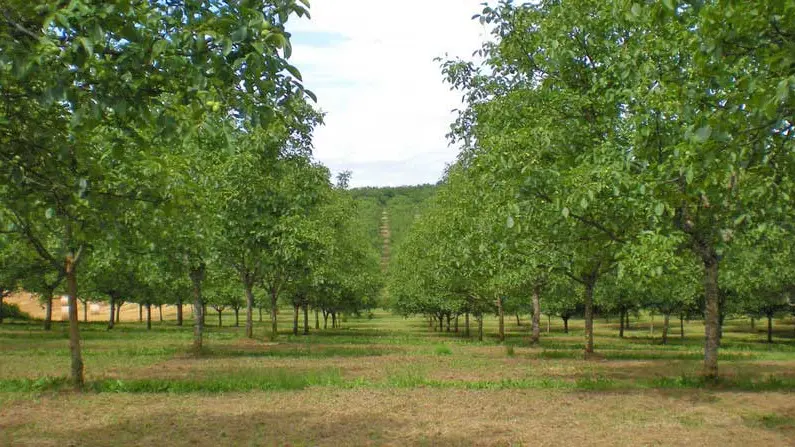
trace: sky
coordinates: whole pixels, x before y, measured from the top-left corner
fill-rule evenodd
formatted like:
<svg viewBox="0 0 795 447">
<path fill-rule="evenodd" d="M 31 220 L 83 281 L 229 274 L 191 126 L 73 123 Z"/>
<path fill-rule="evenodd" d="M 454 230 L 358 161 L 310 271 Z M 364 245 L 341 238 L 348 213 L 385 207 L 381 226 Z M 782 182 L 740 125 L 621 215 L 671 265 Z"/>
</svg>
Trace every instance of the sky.
<svg viewBox="0 0 795 447">
<path fill-rule="evenodd" d="M 311 20 L 292 18 L 287 27 L 292 34 L 293 54 L 290 61 L 302 72 L 305 86 L 318 96 L 318 107 L 326 113 L 325 124 L 314 132 L 314 156 L 335 172 L 352 170 L 351 186 L 392 186 L 433 183 L 439 180 L 446 164 L 455 160 L 457 148 L 450 146 L 446 135 L 455 116 L 452 110 L 461 106 L 461 93 L 452 91 L 443 81 L 439 62 L 433 60 L 437 57 L 460 57 L 468 59 L 486 37 L 486 30 L 471 17 L 480 11 L 482 0 L 313 0 L 310 7 Z"/>
</svg>

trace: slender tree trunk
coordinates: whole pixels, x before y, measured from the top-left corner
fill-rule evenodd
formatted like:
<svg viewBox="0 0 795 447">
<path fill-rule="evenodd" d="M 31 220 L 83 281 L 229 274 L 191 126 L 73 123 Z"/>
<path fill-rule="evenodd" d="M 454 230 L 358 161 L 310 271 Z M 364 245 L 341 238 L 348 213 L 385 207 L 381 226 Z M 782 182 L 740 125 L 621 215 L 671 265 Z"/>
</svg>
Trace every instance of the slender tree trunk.
<svg viewBox="0 0 795 447">
<path fill-rule="evenodd" d="M 469 312 L 466 312 L 465 315 L 465 335 L 468 339 L 470 336 L 470 316 Z"/>
<path fill-rule="evenodd" d="M 717 257 L 713 252 L 703 258 L 705 273 L 704 283 L 705 289 L 705 339 L 704 376 L 710 379 L 717 379 L 718 375 L 718 352 L 720 343 L 719 326 L 720 311 L 719 302 L 718 273 L 718 262 Z"/>
<path fill-rule="evenodd" d="M 668 335 L 669 327 L 670 314 L 665 312 L 664 316 L 664 320 L 662 336 L 662 343 L 663 345 L 667 344 Z"/>
<path fill-rule="evenodd" d="M 234 310 L 235 314 L 235 327 L 239 327 L 239 308 L 235 308 Z"/>
<path fill-rule="evenodd" d="M 750 319 L 750 326 L 752 331 L 755 331 L 755 319 L 756 318 L 752 317 Z"/>
<path fill-rule="evenodd" d="M 477 315 L 478 327 L 478 339 L 479 341 L 483 341 L 483 316 L 484 315 L 481 314 Z"/>
<path fill-rule="evenodd" d="M 151 330 L 152 325 L 151 322 L 151 304 L 147 303 L 146 306 L 146 322 L 147 330 Z"/>
<path fill-rule="evenodd" d="M 446 332 L 451 332 L 451 315 L 452 314 L 448 313 L 446 315 Z"/>
<path fill-rule="evenodd" d="M 650 316 L 650 337 L 652 337 L 653 339 L 654 327 L 654 315 L 653 312 Z"/>
<path fill-rule="evenodd" d="M 569 317 L 562 317 L 562 319 L 564 323 L 564 333 L 567 334 L 569 333 L 568 327 L 568 323 Z"/>
<path fill-rule="evenodd" d="M 255 303 L 255 300 L 253 292 L 253 281 L 250 280 L 250 275 L 241 275 L 241 277 L 244 287 L 246 299 L 246 324 L 245 333 L 247 338 L 253 338 L 253 311 Z M 260 322 L 261 320 L 261 308 L 260 310 Z"/>
<path fill-rule="evenodd" d="M 551 315 L 548 315 L 547 334 L 551 333 Z"/>
<path fill-rule="evenodd" d="M 222 327 L 222 310 L 218 310 L 217 308 L 218 318 L 218 327 Z"/>
<path fill-rule="evenodd" d="M 193 286 L 194 302 L 194 328 L 193 351 L 197 356 L 201 353 L 203 346 L 204 307 L 201 286 L 204 278 L 206 266 L 202 262 L 199 266 L 191 269 L 190 275 Z"/>
<path fill-rule="evenodd" d="M 308 335 L 309 333 L 309 307 L 308 302 L 304 299 L 303 306 L 303 314 L 304 318 L 303 327 L 304 335 Z"/>
<path fill-rule="evenodd" d="M 327 311 L 325 310 L 323 310 L 323 321 L 324 321 L 323 325 L 323 329 L 326 330 L 328 326 L 328 317 L 329 315 Z"/>
<path fill-rule="evenodd" d="M 110 294 L 109 303 L 109 311 L 108 330 L 110 330 L 114 328 L 115 311 L 115 303 L 116 301 L 113 294 Z"/>
<path fill-rule="evenodd" d="M 498 320 L 499 328 L 498 326 L 499 334 L 499 341 L 504 343 L 505 337 L 504 311 L 503 305 L 503 301 L 502 297 L 497 297 L 498 313 Z"/>
<path fill-rule="evenodd" d="M 143 304 L 139 303 L 139 322 L 143 322 Z"/>
<path fill-rule="evenodd" d="M 621 308 L 619 317 L 620 319 L 620 327 L 619 334 L 620 338 L 624 338 L 624 327 L 625 319 L 624 314 L 625 310 Z"/>
<path fill-rule="evenodd" d="M 444 319 L 444 315 L 440 313 L 438 316 L 439 326 L 439 331 L 440 333 L 443 332 Z"/>
<path fill-rule="evenodd" d="M 586 358 L 594 352 L 593 314 L 593 293 L 595 281 L 587 280 L 584 289 L 585 319 L 585 332 L 586 336 L 585 353 Z"/>
<path fill-rule="evenodd" d="M 180 297 L 177 301 L 176 305 L 177 319 L 177 326 L 182 326 L 183 324 L 183 305 L 182 300 Z"/>
<path fill-rule="evenodd" d="M 536 284 L 533 290 L 532 299 L 533 313 L 532 317 L 531 340 L 531 344 L 535 345 L 539 343 L 540 339 L 540 318 L 541 314 L 540 307 L 540 286 Z"/>
<path fill-rule="evenodd" d="M 314 314 L 315 312 L 315 329 L 319 330 L 320 328 L 319 316 L 319 312 L 318 309 L 315 309 Z"/>
<path fill-rule="evenodd" d="M 116 307 L 116 323 L 119 323 L 120 321 L 120 315 L 121 309 L 124 303 L 123 302 L 119 302 Z"/>
<path fill-rule="evenodd" d="M 684 325 L 684 315 L 680 314 L 680 338 L 683 340 L 685 338 Z"/>
<path fill-rule="evenodd" d="M 81 351 L 78 316 L 78 298 L 77 267 L 74 254 L 71 252 L 66 256 L 65 263 L 65 270 L 67 285 L 69 312 L 69 331 L 71 359 L 71 380 L 76 389 L 82 389 L 84 382 L 84 368 Z"/>
<path fill-rule="evenodd" d="M 336 329 L 337 327 L 337 321 L 336 312 L 332 311 L 331 313 L 332 319 L 332 329 Z"/>
<path fill-rule="evenodd" d="M 459 316 L 457 313 L 454 319 L 454 332 L 457 333 L 459 332 Z"/>
<path fill-rule="evenodd" d="M 294 303 L 293 328 L 293 335 L 296 336 L 298 335 L 299 317 L 300 306 L 296 303 Z"/>
<path fill-rule="evenodd" d="M 772 315 L 768 314 L 767 317 L 767 342 L 772 344 L 773 340 L 772 336 L 773 328 L 773 320 Z"/>
<path fill-rule="evenodd" d="M 159 315 L 159 321 L 162 322 L 163 322 L 163 315 L 162 310 L 163 305 L 161 304 L 158 305 Z"/>
<path fill-rule="evenodd" d="M 83 322 L 88 322 L 88 310 L 89 302 L 90 301 L 86 300 L 84 301 L 83 302 L 84 305 L 83 310 Z"/>
<path fill-rule="evenodd" d="M 44 330 L 51 330 L 52 326 L 52 311 L 53 293 L 49 292 L 45 297 L 45 313 Z M 2 313 L 2 306 L 0 303 L 0 313 Z M 113 315 L 111 315 L 112 320 Z"/>
<path fill-rule="evenodd" d="M 515 314 L 517 326 L 521 327 L 521 322 L 520 317 L 518 312 L 515 313 Z"/>
<path fill-rule="evenodd" d="M 272 286 L 270 292 L 271 304 L 271 336 L 272 340 L 278 336 L 278 325 L 277 316 L 278 308 L 277 310 L 278 291 Z"/>
<path fill-rule="evenodd" d="M 625 310 L 625 320 L 626 318 L 625 328 L 627 331 L 630 330 L 630 315 L 628 310 Z"/>
<path fill-rule="evenodd" d="M 262 307 L 258 307 L 259 315 L 259 322 L 263 322 L 263 309 Z"/>
</svg>

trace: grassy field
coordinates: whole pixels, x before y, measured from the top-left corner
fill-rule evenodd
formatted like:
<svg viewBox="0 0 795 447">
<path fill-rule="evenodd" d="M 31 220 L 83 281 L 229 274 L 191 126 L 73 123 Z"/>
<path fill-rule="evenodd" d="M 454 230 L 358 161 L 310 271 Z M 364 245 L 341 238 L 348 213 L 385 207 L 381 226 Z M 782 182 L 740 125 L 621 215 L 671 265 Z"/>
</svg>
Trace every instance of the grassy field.
<svg viewBox="0 0 795 447">
<path fill-rule="evenodd" d="M 706 386 L 699 378 L 703 326 L 697 321 L 686 325 L 684 340 L 675 329 L 667 346 L 660 345 L 660 327 L 650 336 L 649 321 L 634 321 L 626 339 L 617 338 L 617 324 L 600 320 L 597 325 L 597 360 L 582 361 L 582 321 L 573 321 L 568 335 L 554 319 L 550 333 L 544 333 L 540 347 L 527 347 L 528 320 L 508 319 L 508 340 L 501 346 L 493 336 L 497 321 L 488 318 L 484 342 L 469 340 L 459 334 L 432 332 L 421 318 L 405 319 L 378 311 L 373 319 L 348 319 L 341 328 L 295 337 L 290 334 L 290 312 L 281 313 L 283 333 L 273 342 L 265 337 L 267 323 L 257 323 L 255 340 L 242 339 L 242 327 L 213 327 L 218 318 L 208 314 L 207 352 L 199 359 L 188 354 L 192 334 L 189 327 L 177 328 L 173 321 L 156 322 L 150 332 L 141 323 L 123 323 L 110 332 L 99 322 L 82 325 L 88 392 L 72 393 L 62 377 L 69 371 L 68 342 L 65 326 L 59 323 L 51 333 L 42 332 L 39 323 L 9 322 L 0 325 L 0 445 L 149 445 L 167 442 L 171 445 L 742 445 L 753 443 L 770 446 L 795 444 L 795 343 L 792 320 L 778 321 L 774 344 L 764 343 L 765 333 L 751 330 L 748 320 L 728 320 L 723 341 L 720 384 Z M 233 324 L 230 312 L 224 324 Z"/>
</svg>

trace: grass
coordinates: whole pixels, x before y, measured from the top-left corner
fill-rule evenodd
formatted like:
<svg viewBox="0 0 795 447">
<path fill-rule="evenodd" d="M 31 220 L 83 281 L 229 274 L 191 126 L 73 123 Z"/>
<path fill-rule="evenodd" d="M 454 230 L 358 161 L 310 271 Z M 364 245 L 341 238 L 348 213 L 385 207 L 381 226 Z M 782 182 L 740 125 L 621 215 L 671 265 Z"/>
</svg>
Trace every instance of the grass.
<svg viewBox="0 0 795 447">
<path fill-rule="evenodd" d="M 66 325 L 58 323 L 50 333 L 42 330 L 39 323 L 14 320 L 0 325 L 0 444 L 44 444 L 65 440 L 75 445 L 155 443 L 163 439 L 148 436 L 142 428 L 166 424 L 182 437 L 176 445 L 215 444 L 317 445 L 405 444 L 456 445 L 482 444 L 517 445 L 553 444 L 563 438 L 611 441 L 593 426 L 628 430 L 638 444 L 727 443 L 764 442 L 768 445 L 787 445 L 795 436 L 795 405 L 791 399 L 795 386 L 795 341 L 790 320 L 777 322 L 776 344 L 764 343 L 764 334 L 751 331 L 740 320 L 728 323 L 720 354 L 721 380 L 709 383 L 700 376 L 703 326 L 697 321 L 685 325 L 686 338 L 671 337 L 667 346 L 649 335 L 647 321 L 634 321 L 625 339 L 618 338 L 616 325 L 599 320 L 596 326 L 597 360 L 583 360 L 582 321 L 571 321 L 568 335 L 556 321 L 538 346 L 529 346 L 529 327 L 506 318 L 507 338 L 501 345 L 496 337 L 496 319 L 487 319 L 483 342 L 454 333 L 431 331 L 420 317 L 407 319 L 378 311 L 372 319 L 348 317 L 339 329 L 315 330 L 308 336 L 292 336 L 289 311 L 280 314 L 280 335 L 271 341 L 267 323 L 255 324 L 255 340 L 244 339 L 242 326 L 208 327 L 204 353 L 198 358 L 190 354 L 191 326 L 178 328 L 173 321 L 155 322 L 151 332 L 139 323 L 122 323 L 110 332 L 101 322 L 81 325 L 87 383 L 85 393 L 75 394 L 64 375 L 70 370 Z M 88 420 L 93 432 L 110 436 L 109 440 L 55 427 L 47 421 L 63 417 L 79 426 Z M 742 421 L 729 437 L 723 425 L 736 416 Z M 223 435 L 204 427 L 223 427 Z"/>
</svg>

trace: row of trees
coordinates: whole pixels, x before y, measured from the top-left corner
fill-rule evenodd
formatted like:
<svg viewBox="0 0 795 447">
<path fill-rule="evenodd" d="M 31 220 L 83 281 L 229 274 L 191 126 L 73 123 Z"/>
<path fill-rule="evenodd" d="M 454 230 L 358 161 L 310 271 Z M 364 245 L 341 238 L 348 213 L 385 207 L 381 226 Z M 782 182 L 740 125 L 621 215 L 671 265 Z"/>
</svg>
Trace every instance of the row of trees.
<svg viewBox="0 0 795 447">
<path fill-rule="evenodd" d="M 566 318 L 580 310 L 586 321 L 585 357 L 594 352 L 593 321 L 596 306 L 623 315 L 641 306 L 668 316 L 702 311 L 705 324 L 705 376 L 718 376 L 718 350 L 723 317 L 733 311 L 769 316 L 789 309 L 793 278 L 792 209 L 795 127 L 795 64 L 793 53 L 795 10 L 790 2 L 677 1 L 647 2 L 629 1 L 544 1 L 519 5 L 506 0 L 474 17 L 492 28 L 492 38 L 477 53 L 482 63 L 457 60 L 443 62 L 443 72 L 452 86 L 462 92 L 465 106 L 452 128 L 451 138 L 463 147 L 456 164 L 450 166 L 438 193 L 398 250 L 389 287 L 394 306 L 403 312 L 444 316 L 495 313 L 502 316 L 510 305 L 531 306 L 533 313 L 532 342 L 538 342 L 540 310 Z"/>
<path fill-rule="evenodd" d="M 151 305 L 165 302 L 178 305 L 178 324 L 182 323 L 182 303 L 192 301 L 195 315 L 193 347 L 202 350 L 203 314 L 207 300 L 220 306 L 242 297 L 246 311 L 246 335 L 252 338 L 255 295 L 260 294 L 270 302 L 273 335 L 277 331 L 276 308 L 280 300 L 335 313 L 365 308 L 378 287 L 378 256 L 362 236 L 344 175 L 332 186 L 329 171 L 311 158 L 311 132 L 323 119 L 307 101 L 315 96 L 303 87 L 299 71 L 287 62 L 292 49 L 284 25 L 291 16 L 308 14 L 305 0 L 252 1 L 116 2 L 11 0 L 0 7 L 0 293 L 19 288 L 41 294 L 46 304 L 45 327 L 50 328 L 53 295 L 63 290 L 69 297 L 72 378 L 76 386 L 84 384 L 77 311 L 78 298 L 106 297 L 110 305 L 109 327 L 113 327 L 113 310 L 124 301 Z"/>
</svg>

